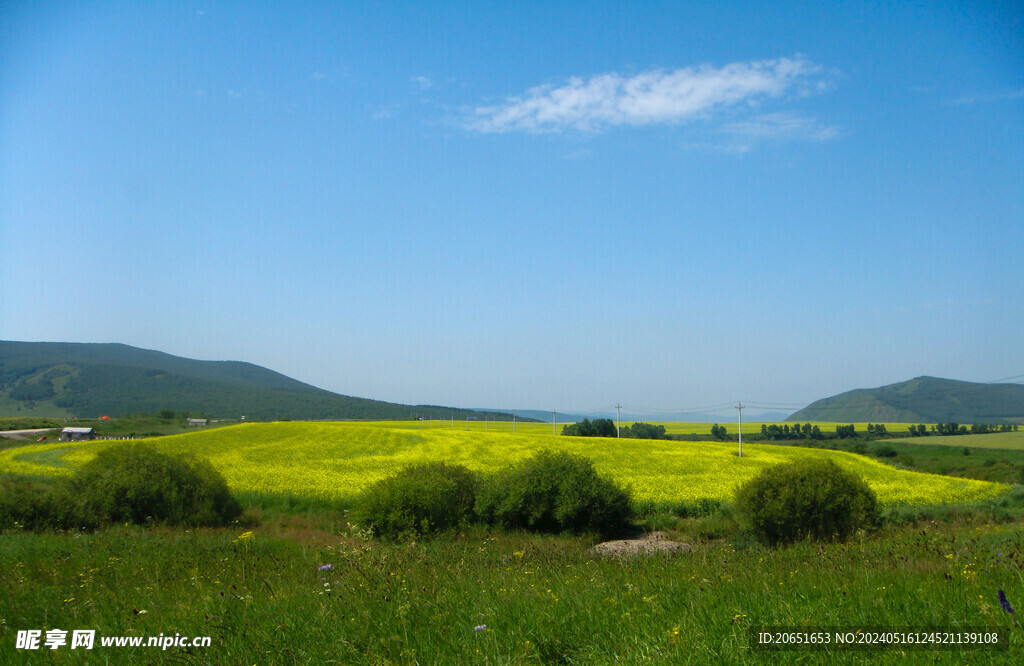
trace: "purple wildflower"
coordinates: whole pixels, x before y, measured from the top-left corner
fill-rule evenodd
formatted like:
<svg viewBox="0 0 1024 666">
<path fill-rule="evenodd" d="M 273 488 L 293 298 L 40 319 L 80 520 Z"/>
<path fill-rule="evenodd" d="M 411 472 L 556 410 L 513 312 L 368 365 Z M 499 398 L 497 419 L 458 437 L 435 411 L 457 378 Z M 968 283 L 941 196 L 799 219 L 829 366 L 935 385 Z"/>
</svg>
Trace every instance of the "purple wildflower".
<svg viewBox="0 0 1024 666">
<path fill-rule="evenodd" d="M 332 569 L 332 565 L 328 563 L 323 565 L 318 568 L 318 571 L 328 571 Z"/>
<path fill-rule="evenodd" d="M 487 629 L 487 625 L 483 624 L 475 627 L 474 626 L 474 631 L 476 632 L 483 631 Z"/>
<path fill-rule="evenodd" d="M 998 590 L 998 595 L 997 595 L 1001 605 L 1006 612 L 1010 613 L 1013 617 L 1015 624 L 1017 624 L 1017 621 L 1014 610 L 1007 599 L 1005 594 L 1003 590 Z"/>
</svg>

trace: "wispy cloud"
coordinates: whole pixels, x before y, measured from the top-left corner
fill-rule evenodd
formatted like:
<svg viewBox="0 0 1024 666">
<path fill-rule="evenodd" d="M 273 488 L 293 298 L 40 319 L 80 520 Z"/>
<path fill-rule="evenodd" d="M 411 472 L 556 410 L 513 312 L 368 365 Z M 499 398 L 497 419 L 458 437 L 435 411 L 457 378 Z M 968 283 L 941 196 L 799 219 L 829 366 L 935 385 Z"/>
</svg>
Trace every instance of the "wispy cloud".
<svg viewBox="0 0 1024 666">
<path fill-rule="evenodd" d="M 968 95 L 950 101 L 950 104 L 959 105 L 968 105 L 982 103 L 1012 101 L 1024 99 L 1024 88 L 1021 89 L 982 94 Z"/>
<path fill-rule="evenodd" d="M 631 125 L 676 124 L 710 116 L 717 111 L 739 106 L 756 107 L 764 100 L 793 94 L 802 95 L 827 87 L 821 68 L 800 57 L 730 64 L 722 67 L 705 66 L 671 70 L 659 69 L 628 76 L 611 72 L 586 79 L 573 77 L 561 85 L 547 85 L 531 88 L 524 96 L 508 98 L 501 104 L 474 108 L 465 121 L 467 128 L 480 132 L 508 132 L 513 131 L 546 132 L 567 130 L 598 131 L 612 126 Z"/>
<path fill-rule="evenodd" d="M 835 138 L 839 133 L 838 127 L 824 125 L 814 118 L 808 118 L 789 112 L 781 112 L 760 115 L 741 121 L 728 123 L 723 126 L 723 130 L 738 137 L 743 137 L 751 139 L 793 139 L 819 141 Z"/>
<path fill-rule="evenodd" d="M 371 116 L 373 120 L 378 121 L 388 120 L 394 116 L 398 110 L 399 105 L 394 105 L 387 106 L 381 106 L 372 111 Z"/>
</svg>

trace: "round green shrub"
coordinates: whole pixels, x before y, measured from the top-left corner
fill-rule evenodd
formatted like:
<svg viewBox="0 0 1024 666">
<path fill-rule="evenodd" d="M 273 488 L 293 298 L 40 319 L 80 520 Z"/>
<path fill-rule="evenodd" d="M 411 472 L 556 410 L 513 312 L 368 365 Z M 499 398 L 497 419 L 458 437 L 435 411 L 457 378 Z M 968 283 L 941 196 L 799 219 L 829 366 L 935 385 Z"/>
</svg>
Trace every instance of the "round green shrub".
<svg viewBox="0 0 1024 666">
<path fill-rule="evenodd" d="M 378 536 L 392 539 L 425 535 L 472 521 L 478 480 L 466 466 L 435 462 L 409 466 L 395 475 L 375 483 L 356 499 L 353 516 L 361 526 L 369 528 Z"/>
<path fill-rule="evenodd" d="M 500 471 L 485 481 L 478 496 L 476 509 L 483 522 L 506 529 L 520 529 L 549 532 L 569 531 L 610 533 L 625 527 L 632 516 L 630 491 L 618 487 L 612 481 L 597 474 L 591 461 L 578 455 L 543 451 L 516 467 Z"/>
<path fill-rule="evenodd" d="M 862 478 L 827 459 L 810 458 L 768 468 L 741 486 L 736 495 L 736 508 L 740 518 L 760 540 L 770 544 L 790 543 L 806 538 L 821 540 L 844 540 L 860 528 L 877 524 L 879 514 L 876 495 Z"/>
<path fill-rule="evenodd" d="M 8 529 L 18 529 L 35 530 L 62 526 L 59 513 L 52 496 L 50 484 L 23 477 L 0 475 L 0 531 Z"/>
<path fill-rule="evenodd" d="M 103 450 L 56 490 L 65 508 L 67 522 L 74 526 L 95 526 L 109 521 L 189 526 L 214 526 L 228 524 L 242 514 L 241 506 L 229 491 L 225 479 L 209 462 L 197 460 L 188 456 L 162 453 L 147 445 L 122 445 Z"/>
</svg>

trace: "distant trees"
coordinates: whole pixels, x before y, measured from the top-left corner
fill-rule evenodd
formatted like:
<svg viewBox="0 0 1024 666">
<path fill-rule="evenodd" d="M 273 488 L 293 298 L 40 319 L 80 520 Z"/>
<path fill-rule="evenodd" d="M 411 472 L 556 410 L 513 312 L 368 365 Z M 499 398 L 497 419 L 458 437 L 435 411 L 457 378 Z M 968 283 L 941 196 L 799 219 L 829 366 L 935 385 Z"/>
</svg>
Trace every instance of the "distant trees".
<svg viewBox="0 0 1024 666">
<path fill-rule="evenodd" d="M 821 440 L 825 438 L 819 426 L 807 423 L 803 424 L 796 424 L 791 427 L 787 424 L 762 424 L 761 429 L 761 433 L 763 437 L 769 440 Z"/>
<path fill-rule="evenodd" d="M 836 425 L 834 432 L 823 432 L 820 426 L 808 422 L 792 424 L 783 423 L 761 424 L 760 437 L 753 435 L 751 440 L 786 441 L 820 441 L 842 439 L 882 439 L 905 436 L 946 436 L 968 434 L 979 434 L 1016 431 L 1020 427 L 1015 424 L 976 424 L 969 427 L 956 423 L 942 423 L 929 426 L 922 424 L 908 426 L 907 433 L 889 431 L 886 425 L 881 423 L 867 423 L 865 431 L 857 432 L 855 424 Z M 563 425 L 562 434 L 567 436 L 616 437 L 616 425 L 612 419 L 584 419 L 578 423 Z M 638 422 L 620 428 L 618 436 L 624 438 L 647 439 L 674 439 L 697 440 L 701 437 L 697 435 L 671 435 L 666 432 L 665 426 Z M 711 438 L 720 442 L 736 438 L 729 433 L 726 426 L 714 423 L 710 430 Z"/>
<path fill-rule="evenodd" d="M 1015 432 L 1020 427 L 1016 424 L 973 424 L 969 427 L 951 421 L 950 423 L 940 423 L 932 426 L 930 432 L 927 426 L 923 424 L 908 426 L 909 435 L 922 437 L 931 435 L 948 436 L 971 434 L 986 434 L 1004 432 Z"/>
<path fill-rule="evenodd" d="M 585 419 L 583 421 L 563 426 L 562 435 L 571 436 L 596 437 L 616 437 L 642 439 L 669 439 L 664 426 L 639 422 L 621 428 L 617 434 L 615 422 L 610 419 L 596 419 L 592 421 Z"/>
<path fill-rule="evenodd" d="M 968 430 L 966 426 L 960 425 L 954 422 L 949 423 L 941 423 L 936 426 L 936 430 L 939 435 L 945 436 L 965 434 L 968 434 Z"/>
<path fill-rule="evenodd" d="M 646 439 L 668 439 L 664 425 L 658 425 L 638 422 L 621 429 L 621 437 L 627 438 Z"/>
<path fill-rule="evenodd" d="M 836 434 L 837 438 L 854 438 L 857 436 L 854 424 L 850 424 L 848 425 L 836 425 Z"/>
<path fill-rule="evenodd" d="M 583 421 L 563 426 L 561 435 L 570 436 L 597 437 L 615 437 L 617 436 L 615 423 L 610 419 L 595 419 L 593 422 L 585 418 Z"/>
<path fill-rule="evenodd" d="M 27 402 L 41 401 L 53 398 L 56 394 L 52 383 L 47 380 L 43 380 L 36 383 L 21 383 L 12 388 L 9 394 L 12 399 Z"/>
</svg>

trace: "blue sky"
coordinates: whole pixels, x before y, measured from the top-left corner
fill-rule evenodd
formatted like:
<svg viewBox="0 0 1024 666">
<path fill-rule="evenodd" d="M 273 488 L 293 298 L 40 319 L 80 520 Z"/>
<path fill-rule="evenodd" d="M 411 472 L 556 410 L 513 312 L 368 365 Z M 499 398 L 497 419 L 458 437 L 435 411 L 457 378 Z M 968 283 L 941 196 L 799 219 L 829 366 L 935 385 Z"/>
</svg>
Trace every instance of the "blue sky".
<svg viewBox="0 0 1024 666">
<path fill-rule="evenodd" d="M 676 411 L 742 401 L 795 407 L 834 393 L 930 375 L 982 382 L 1024 375 L 1024 11 L 1018 3 L 378 3 L 13 3 L 0 9 L 0 339 L 124 343 L 193 358 L 253 362 L 338 393 L 405 403 L 595 411 L 615 405 Z"/>
</svg>

